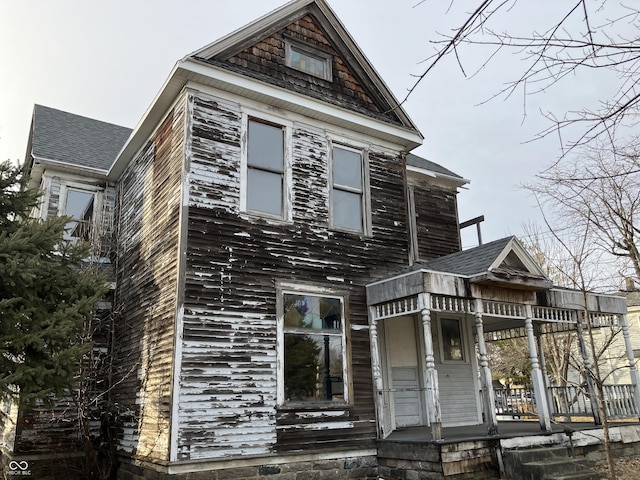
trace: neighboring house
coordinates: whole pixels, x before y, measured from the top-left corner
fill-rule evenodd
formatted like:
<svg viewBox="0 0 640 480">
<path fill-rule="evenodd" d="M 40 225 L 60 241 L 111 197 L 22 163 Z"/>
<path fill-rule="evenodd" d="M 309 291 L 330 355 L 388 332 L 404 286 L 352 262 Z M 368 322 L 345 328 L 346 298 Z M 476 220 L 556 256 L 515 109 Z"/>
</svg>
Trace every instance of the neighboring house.
<svg viewBox="0 0 640 480">
<path fill-rule="evenodd" d="M 551 428 L 532 324 L 576 322 L 576 294 L 554 288 L 516 238 L 508 237 L 461 253 L 456 193 L 468 181 L 439 165 L 408 153 L 422 142 L 423 137 L 324 0 L 296 0 L 180 60 L 134 131 L 36 105 L 27 159 L 34 182 L 45 190 L 41 215 L 69 213 L 77 220 L 70 234 L 95 242 L 95 257 L 110 262 L 115 273 L 112 391 L 120 478 L 137 479 L 153 471 L 154 478 L 295 478 L 302 471 L 311 478 L 370 478 L 387 474 L 403 455 L 380 449 L 404 429 L 416 427 L 434 449 L 444 449 L 447 427 L 478 426 L 490 437 L 498 432 L 483 332 L 523 328 L 529 338 L 542 430 Z M 419 467 L 446 476 L 495 467 L 492 449 L 482 443 L 471 454 L 444 458 L 439 450 Z M 590 306 L 598 319 L 622 315 L 619 297 L 591 295 Z"/>
</svg>

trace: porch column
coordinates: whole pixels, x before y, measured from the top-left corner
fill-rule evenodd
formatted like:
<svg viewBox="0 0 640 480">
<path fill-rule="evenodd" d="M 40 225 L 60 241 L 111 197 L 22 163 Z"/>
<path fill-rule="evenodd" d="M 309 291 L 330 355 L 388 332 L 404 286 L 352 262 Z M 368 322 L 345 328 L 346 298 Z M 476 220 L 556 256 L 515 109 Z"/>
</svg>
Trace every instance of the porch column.
<svg viewBox="0 0 640 480">
<path fill-rule="evenodd" d="M 498 425 L 495 407 L 495 403 L 491 371 L 489 366 L 483 327 L 483 308 L 481 299 L 475 299 L 475 323 L 478 349 L 480 370 L 480 378 L 482 393 L 482 398 L 485 415 L 485 419 L 488 425 L 488 435 L 494 435 L 498 433 Z"/>
<path fill-rule="evenodd" d="M 439 388 L 437 371 L 435 367 L 435 361 L 432 334 L 431 329 L 430 296 L 428 293 L 421 293 L 419 297 L 424 338 L 426 375 L 426 392 L 427 420 L 428 424 L 431 428 L 431 435 L 433 440 L 438 440 L 442 439 L 442 423 L 439 399 Z"/>
<path fill-rule="evenodd" d="M 377 323 L 375 319 L 375 306 L 369 307 L 369 319 L 370 345 L 371 353 L 372 371 L 376 392 L 375 403 L 377 414 L 378 434 L 379 438 L 385 438 L 386 434 L 384 426 L 384 398 L 382 374 L 380 356 L 377 327 Z"/>
<path fill-rule="evenodd" d="M 622 330 L 626 351 L 627 357 L 629 364 L 631 382 L 633 386 L 634 394 L 634 399 L 637 411 L 640 412 L 640 392 L 639 387 L 640 383 L 635 361 L 633 349 L 630 338 L 629 327 L 627 317 L 624 313 L 620 317 L 620 323 Z"/>
<path fill-rule="evenodd" d="M 525 305 L 526 310 L 525 327 L 527 336 L 532 370 L 531 374 L 534 392 L 538 413 L 541 430 L 547 432 L 551 432 L 550 414 L 545 389 L 545 385 L 540 368 L 532 320 L 533 314 L 531 305 Z"/>
</svg>

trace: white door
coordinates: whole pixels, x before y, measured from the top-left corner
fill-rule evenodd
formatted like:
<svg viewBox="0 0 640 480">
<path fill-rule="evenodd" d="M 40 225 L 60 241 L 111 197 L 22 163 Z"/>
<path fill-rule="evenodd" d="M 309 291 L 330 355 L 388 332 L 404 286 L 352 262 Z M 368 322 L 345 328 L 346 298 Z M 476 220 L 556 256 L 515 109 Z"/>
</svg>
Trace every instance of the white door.
<svg viewBox="0 0 640 480">
<path fill-rule="evenodd" d="M 424 408 L 420 365 L 417 342 L 417 331 L 415 317 L 408 316 L 393 318 L 385 321 L 385 334 L 388 372 L 390 380 L 392 407 L 396 428 L 421 425 L 425 425 Z"/>
</svg>

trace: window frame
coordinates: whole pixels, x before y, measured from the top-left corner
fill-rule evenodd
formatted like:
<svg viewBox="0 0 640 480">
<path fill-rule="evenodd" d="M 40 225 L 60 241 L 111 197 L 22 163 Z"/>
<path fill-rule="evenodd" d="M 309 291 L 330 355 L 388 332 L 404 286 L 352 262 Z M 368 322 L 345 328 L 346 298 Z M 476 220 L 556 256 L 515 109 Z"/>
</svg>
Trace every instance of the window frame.
<svg viewBox="0 0 640 480">
<path fill-rule="evenodd" d="M 73 182 L 61 180 L 58 207 L 58 216 L 67 216 L 66 212 L 68 199 L 68 194 L 70 190 L 73 191 L 85 193 L 93 195 L 93 212 L 91 220 L 89 224 L 89 238 L 96 227 L 97 214 L 100 210 L 100 199 L 99 190 L 97 187 L 77 182 Z M 79 237 L 68 236 L 67 238 L 66 227 L 64 237 L 67 240 L 72 240 Z"/>
<path fill-rule="evenodd" d="M 276 348 L 277 360 L 277 397 L 276 402 L 278 406 L 283 408 L 294 407 L 321 407 L 331 408 L 337 406 L 350 405 L 353 399 L 350 357 L 348 306 L 348 292 L 327 287 L 307 285 L 299 283 L 292 283 L 276 281 L 277 342 Z M 342 361 L 343 399 L 334 401 L 330 400 L 307 400 L 287 401 L 285 394 L 285 336 L 288 332 L 292 334 L 301 333 L 294 329 L 288 330 L 284 325 L 284 298 L 287 294 L 340 299 L 342 308 L 341 322 L 342 326 L 341 333 L 332 336 L 340 336 L 342 344 Z"/>
<path fill-rule="evenodd" d="M 329 224 L 331 229 L 351 233 L 367 236 L 371 235 L 372 228 L 370 200 L 369 169 L 369 150 L 364 146 L 354 146 L 350 143 L 335 142 L 329 139 L 329 164 L 328 175 L 329 197 Z M 336 190 L 353 193 L 357 193 L 354 189 L 344 186 L 335 187 L 333 175 L 334 167 L 334 150 L 336 148 L 360 154 L 361 166 L 361 184 L 360 201 L 362 216 L 362 228 L 358 230 L 343 226 L 334 223 L 334 190 Z"/>
<path fill-rule="evenodd" d="M 329 81 L 333 81 L 332 65 L 334 56 L 314 46 L 286 37 L 285 40 L 285 64 L 289 67 L 300 72 Z M 292 56 L 293 50 L 313 58 L 323 61 L 325 66 L 324 75 L 318 75 L 312 72 L 299 68 L 293 64 Z"/>
<path fill-rule="evenodd" d="M 253 111 L 243 111 L 241 119 L 241 155 L 240 178 L 240 211 L 249 215 L 288 222 L 292 220 L 292 174 L 291 170 L 292 134 L 292 123 L 279 117 Z M 248 178 L 250 168 L 256 168 L 249 165 L 249 125 L 250 121 L 282 129 L 283 135 L 282 210 L 282 214 L 278 215 L 248 208 L 249 183 Z M 271 170 L 257 168 L 258 170 L 267 171 Z"/>
</svg>

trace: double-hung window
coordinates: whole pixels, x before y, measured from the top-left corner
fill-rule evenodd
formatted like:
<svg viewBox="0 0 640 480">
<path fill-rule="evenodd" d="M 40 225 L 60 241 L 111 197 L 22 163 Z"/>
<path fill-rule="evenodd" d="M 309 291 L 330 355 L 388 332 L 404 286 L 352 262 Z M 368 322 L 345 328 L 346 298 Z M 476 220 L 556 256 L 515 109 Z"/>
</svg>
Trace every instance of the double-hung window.
<svg viewBox="0 0 640 480">
<path fill-rule="evenodd" d="M 280 218 L 285 218 L 286 199 L 286 188 L 285 127 L 265 122 L 248 117 L 247 121 L 246 160 L 246 187 L 244 200 L 246 210 Z"/>
<path fill-rule="evenodd" d="M 334 146 L 332 150 L 331 189 L 331 225 L 340 229 L 358 232 L 365 232 L 366 222 L 365 167 L 363 159 L 363 152 L 342 147 Z"/>
<path fill-rule="evenodd" d="M 298 402 L 348 402 L 346 390 L 345 341 L 344 332 L 345 328 L 343 296 L 311 294 L 293 291 L 280 291 L 280 301 L 281 361 L 282 368 L 281 373 L 282 385 L 280 394 L 283 403 Z"/>
</svg>

